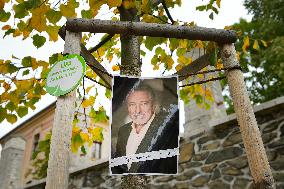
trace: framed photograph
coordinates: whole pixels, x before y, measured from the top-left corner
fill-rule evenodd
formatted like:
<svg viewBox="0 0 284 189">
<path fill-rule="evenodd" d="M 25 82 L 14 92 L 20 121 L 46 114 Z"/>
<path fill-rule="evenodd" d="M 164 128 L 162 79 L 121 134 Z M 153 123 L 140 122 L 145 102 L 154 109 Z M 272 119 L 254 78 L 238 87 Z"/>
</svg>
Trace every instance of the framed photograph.
<svg viewBox="0 0 284 189">
<path fill-rule="evenodd" d="M 160 78 L 139 78 L 115 76 L 113 86 L 112 112 L 111 129 L 111 142 L 110 175 L 127 174 L 149 174 L 153 175 L 170 174 L 177 174 L 178 170 L 179 138 L 179 112 L 177 83 L 179 79 L 175 76 Z"/>
</svg>

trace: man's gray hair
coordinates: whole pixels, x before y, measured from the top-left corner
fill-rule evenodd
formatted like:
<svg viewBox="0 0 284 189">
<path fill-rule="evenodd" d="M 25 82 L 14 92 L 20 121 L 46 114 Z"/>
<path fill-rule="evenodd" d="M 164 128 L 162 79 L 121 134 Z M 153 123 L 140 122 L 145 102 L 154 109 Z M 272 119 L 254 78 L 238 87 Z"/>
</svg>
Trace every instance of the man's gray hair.
<svg viewBox="0 0 284 189">
<path fill-rule="evenodd" d="M 149 93 L 151 97 L 151 99 L 155 104 L 156 100 L 156 95 L 153 89 L 153 88 L 148 85 L 144 84 L 140 84 L 135 86 L 128 92 L 128 93 L 126 97 L 126 101 L 127 101 L 130 94 L 136 91 L 144 91 Z"/>
</svg>

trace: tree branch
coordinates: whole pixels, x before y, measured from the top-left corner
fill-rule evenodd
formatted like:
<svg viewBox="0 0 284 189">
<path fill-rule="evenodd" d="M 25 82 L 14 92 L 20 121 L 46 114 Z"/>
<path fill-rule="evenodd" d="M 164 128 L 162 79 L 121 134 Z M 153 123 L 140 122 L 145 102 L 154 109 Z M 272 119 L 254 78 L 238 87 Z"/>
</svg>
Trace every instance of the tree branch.
<svg viewBox="0 0 284 189">
<path fill-rule="evenodd" d="M 112 35 L 109 35 L 103 39 L 101 39 L 103 40 L 98 43 L 100 44 L 98 44 L 94 47 L 88 50 L 90 53 L 91 53 L 97 50 L 107 42 L 110 40 L 111 40 L 114 35 L 115 34 L 110 34 Z"/>
<path fill-rule="evenodd" d="M 95 80 L 87 76 L 83 76 L 86 78 L 102 86 L 106 87 L 106 88 L 111 90 L 111 88 L 106 85 Z"/>
<path fill-rule="evenodd" d="M 162 24 L 152 23 L 146 23 L 127 21 L 117 21 L 105 20 L 91 19 L 75 18 L 67 19 L 66 26 L 66 30 L 74 32 L 87 32 L 98 33 L 121 34 L 128 34 L 140 36 L 164 37 L 169 38 L 173 38 L 195 40 L 210 41 L 214 41 L 221 44 L 225 44 L 234 43 L 237 38 L 235 31 L 230 30 L 218 29 L 211 28 L 182 26 Z"/>
<path fill-rule="evenodd" d="M 109 88 L 111 88 L 111 81 L 112 77 L 107 71 L 93 56 L 86 48 L 82 43 L 80 44 L 81 48 L 81 53 L 80 53 L 84 58 L 87 62 L 87 65 L 91 67 L 92 70 L 104 81 L 108 87 Z M 63 27 L 61 27 L 58 33 L 60 37 L 64 40 L 65 40 L 66 29 L 64 25 Z"/>
<path fill-rule="evenodd" d="M 210 79 L 201 81 L 195 82 L 192 83 L 179 86 L 180 87 L 192 86 L 193 85 L 206 83 L 212 81 L 220 80 L 226 78 L 226 76 L 222 76 L 220 77 L 212 78 Z"/>
<path fill-rule="evenodd" d="M 165 0 L 162 0 L 162 4 L 165 11 L 168 17 L 172 23 L 173 25 L 175 22 L 172 17 L 167 7 Z"/>
</svg>

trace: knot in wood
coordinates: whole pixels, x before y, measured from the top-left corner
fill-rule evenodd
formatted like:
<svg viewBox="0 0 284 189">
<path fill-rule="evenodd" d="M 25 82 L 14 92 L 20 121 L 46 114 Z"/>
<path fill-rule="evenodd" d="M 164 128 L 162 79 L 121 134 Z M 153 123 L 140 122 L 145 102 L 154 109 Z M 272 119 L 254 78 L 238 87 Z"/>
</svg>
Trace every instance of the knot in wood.
<svg viewBox="0 0 284 189">
<path fill-rule="evenodd" d="M 225 58 L 229 58 L 232 54 L 230 50 L 229 49 L 225 49 L 224 52 L 224 54 Z"/>
</svg>

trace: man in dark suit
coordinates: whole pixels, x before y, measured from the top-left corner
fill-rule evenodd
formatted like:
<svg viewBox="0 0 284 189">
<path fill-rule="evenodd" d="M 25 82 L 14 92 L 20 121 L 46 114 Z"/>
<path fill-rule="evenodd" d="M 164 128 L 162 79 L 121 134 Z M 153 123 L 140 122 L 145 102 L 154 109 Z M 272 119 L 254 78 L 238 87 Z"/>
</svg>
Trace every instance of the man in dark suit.
<svg viewBox="0 0 284 189">
<path fill-rule="evenodd" d="M 171 105 L 168 111 L 162 110 L 158 113 L 156 112 L 157 106 L 155 93 L 152 88 L 147 85 L 141 84 L 143 85 L 137 86 L 131 90 L 126 97 L 128 114 L 132 121 L 131 122 L 120 127 L 118 134 L 118 138 L 116 148 L 116 152 L 114 158 L 137 155 L 139 156 L 136 160 L 125 161 L 117 165 L 111 167 L 112 174 L 133 173 L 152 173 L 175 174 L 177 173 L 177 153 L 173 153 L 174 150 L 177 151 L 178 143 L 179 126 L 178 119 L 178 105 Z M 157 154 L 161 157 L 163 158 L 157 158 Z M 143 161 L 137 160 L 138 159 L 143 160 Z M 142 154 L 142 156 L 138 155 Z"/>
</svg>

